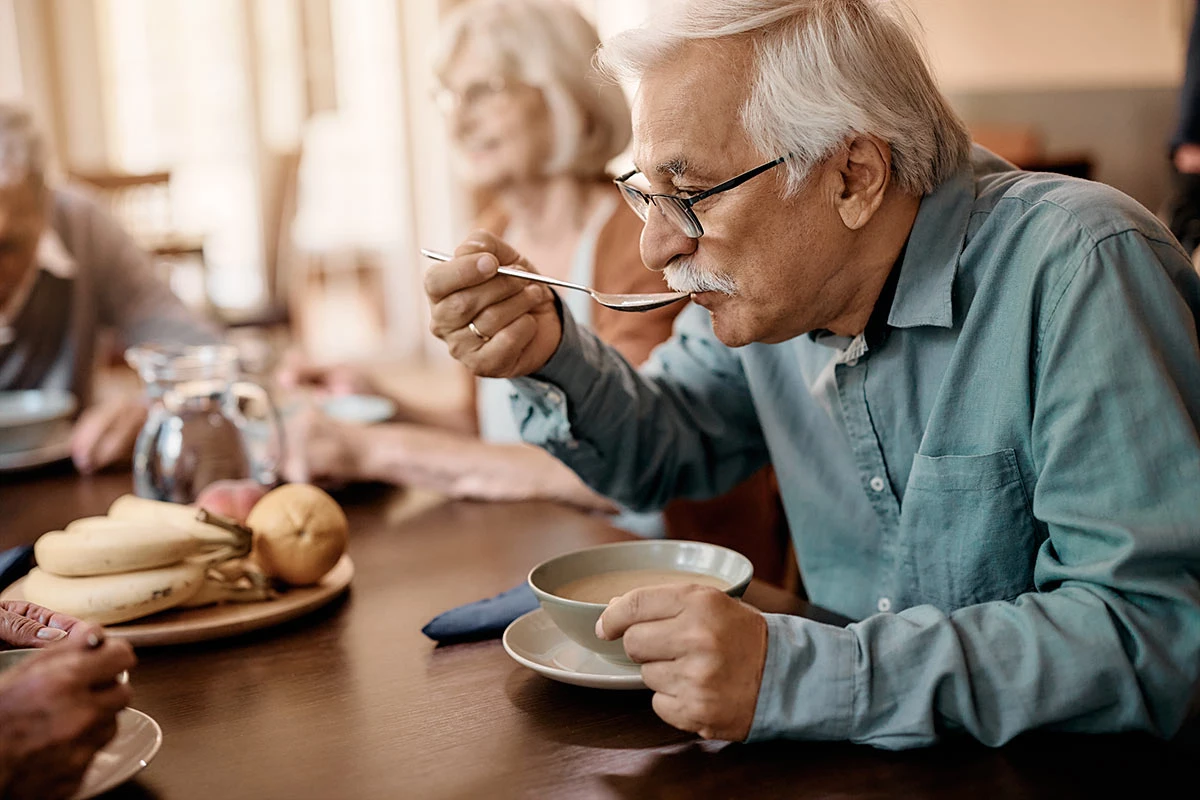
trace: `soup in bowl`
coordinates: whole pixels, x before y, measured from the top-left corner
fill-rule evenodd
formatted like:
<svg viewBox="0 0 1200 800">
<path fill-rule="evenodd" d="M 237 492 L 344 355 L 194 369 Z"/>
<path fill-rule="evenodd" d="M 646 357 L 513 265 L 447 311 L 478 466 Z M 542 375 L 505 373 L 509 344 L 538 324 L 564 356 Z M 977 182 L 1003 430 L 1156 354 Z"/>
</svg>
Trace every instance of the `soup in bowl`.
<svg viewBox="0 0 1200 800">
<path fill-rule="evenodd" d="M 637 588 L 668 584 L 695 584 L 715 587 L 737 598 L 743 594 L 753 574 L 752 565 L 746 557 L 730 549 L 706 543 L 677 540 L 654 540 L 619 543 L 588 548 L 553 558 L 538 565 L 529 573 L 528 582 L 544 610 L 566 636 L 578 644 L 614 662 L 632 664 L 625 652 L 622 640 L 602 641 L 595 636 L 595 624 L 610 600 Z"/>
</svg>

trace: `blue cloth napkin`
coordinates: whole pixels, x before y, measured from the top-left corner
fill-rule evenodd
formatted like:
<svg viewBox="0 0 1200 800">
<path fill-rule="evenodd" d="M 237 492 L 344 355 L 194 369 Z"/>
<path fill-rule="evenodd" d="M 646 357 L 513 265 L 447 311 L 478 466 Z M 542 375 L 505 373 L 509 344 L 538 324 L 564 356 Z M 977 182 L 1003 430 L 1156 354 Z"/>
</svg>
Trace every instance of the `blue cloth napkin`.
<svg viewBox="0 0 1200 800">
<path fill-rule="evenodd" d="M 525 582 L 498 595 L 451 609 L 435 617 L 422 628 L 422 632 L 431 639 L 443 643 L 499 637 L 510 622 L 520 616 L 537 608 L 539 603 L 531 588 Z"/>
<path fill-rule="evenodd" d="M 4 588 L 26 574 L 33 567 L 33 548 L 30 544 L 15 547 L 0 553 L 0 589 Z"/>
</svg>

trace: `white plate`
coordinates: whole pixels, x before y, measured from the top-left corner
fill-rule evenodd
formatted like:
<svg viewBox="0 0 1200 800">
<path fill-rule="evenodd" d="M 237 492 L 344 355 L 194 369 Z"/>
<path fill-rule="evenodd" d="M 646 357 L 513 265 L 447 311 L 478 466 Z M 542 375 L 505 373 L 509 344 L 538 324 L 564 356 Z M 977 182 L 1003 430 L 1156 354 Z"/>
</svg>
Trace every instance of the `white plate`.
<svg viewBox="0 0 1200 800">
<path fill-rule="evenodd" d="M 46 465 L 60 461 L 70 457 L 71 453 L 71 442 L 69 437 L 59 441 L 34 449 L 0 453 L 0 472 L 29 469 Z"/>
<path fill-rule="evenodd" d="M 629 690 L 646 688 L 641 676 L 640 667 L 613 663 L 584 648 L 567 638 L 542 609 L 538 608 L 514 620 L 505 630 L 502 640 L 503 646 L 510 656 L 519 663 L 549 678 L 565 683 L 593 688 Z"/>
<path fill-rule="evenodd" d="M 120 711 L 117 717 L 117 732 L 113 740 L 96 754 L 72 800 L 87 800 L 122 784 L 148 765 L 160 748 L 162 741 L 162 730 L 153 718 L 138 710 L 127 708 Z"/>
</svg>

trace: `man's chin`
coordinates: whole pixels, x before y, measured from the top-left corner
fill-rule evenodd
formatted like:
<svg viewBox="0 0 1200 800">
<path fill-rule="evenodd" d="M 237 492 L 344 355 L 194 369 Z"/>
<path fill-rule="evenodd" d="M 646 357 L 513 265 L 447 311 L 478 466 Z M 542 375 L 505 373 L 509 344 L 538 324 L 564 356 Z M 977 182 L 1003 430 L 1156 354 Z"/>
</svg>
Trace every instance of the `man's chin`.
<svg viewBox="0 0 1200 800">
<path fill-rule="evenodd" d="M 755 342 L 752 332 L 739 323 L 738 315 L 724 303 L 704 304 L 697 295 L 692 297 L 695 301 L 710 311 L 713 330 L 718 340 L 728 347 L 740 347 Z M 711 293 L 705 293 L 728 300 L 728 296 Z"/>
</svg>

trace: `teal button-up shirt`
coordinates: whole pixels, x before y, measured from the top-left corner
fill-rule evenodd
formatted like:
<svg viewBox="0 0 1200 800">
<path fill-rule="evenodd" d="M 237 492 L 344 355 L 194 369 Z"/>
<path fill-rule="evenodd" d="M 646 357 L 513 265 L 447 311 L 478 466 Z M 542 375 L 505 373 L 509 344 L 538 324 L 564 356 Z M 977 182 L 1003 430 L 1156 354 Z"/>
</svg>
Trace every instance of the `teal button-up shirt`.
<svg viewBox="0 0 1200 800">
<path fill-rule="evenodd" d="M 1167 736 L 1183 724 L 1200 672 L 1200 282 L 1183 250 L 1146 210 L 1110 187 L 1056 176 L 1020 172 L 977 148 L 971 165 L 924 198 L 892 285 L 864 335 L 848 341 L 822 334 L 731 350 L 714 338 L 707 312 L 694 306 L 680 315 L 673 335 L 638 373 L 565 314 L 563 343 L 539 375 L 519 380 L 515 409 L 525 437 L 567 462 L 592 488 L 634 508 L 654 508 L 677 496 L 719 495 L 769 460 L 778 478 L 805 586 L 813 602 L 862 621 L 843 628 L 768 614 L 768 654 L 750 738 L 783 736 L 852 740 L 889 748 L 920 746 L 959 729 L 993 746 L 1033 727 L 1094 732 L 1140 729 Z"/>
</svg>

